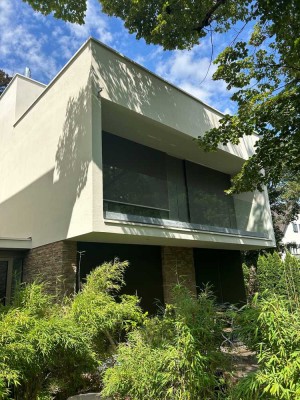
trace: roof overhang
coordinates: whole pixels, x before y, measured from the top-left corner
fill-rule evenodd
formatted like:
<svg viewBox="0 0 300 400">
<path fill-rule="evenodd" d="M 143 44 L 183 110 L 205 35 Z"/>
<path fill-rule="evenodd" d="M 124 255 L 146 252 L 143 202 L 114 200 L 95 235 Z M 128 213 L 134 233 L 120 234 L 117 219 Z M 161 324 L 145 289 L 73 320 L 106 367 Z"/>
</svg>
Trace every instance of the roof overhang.
<svg viewBox="0 0 300 400">
<path fill-rule="evenodd" d="M 32 248 L 32 239 L 30 238 L 16 238 L 0 237 L 0 250 L 28 250 Z"/>
</svg>

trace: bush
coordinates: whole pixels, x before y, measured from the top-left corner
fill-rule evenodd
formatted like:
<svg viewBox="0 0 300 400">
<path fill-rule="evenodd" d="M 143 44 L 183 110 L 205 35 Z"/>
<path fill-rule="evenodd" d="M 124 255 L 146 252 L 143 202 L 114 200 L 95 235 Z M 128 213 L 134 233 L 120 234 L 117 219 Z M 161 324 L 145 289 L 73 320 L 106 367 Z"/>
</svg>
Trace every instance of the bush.
<svg viewBox="0 0 300 400">
<path fill-rule="evenodd" d="M 104 360 L 115 352 L 117 344 L 124 339 L 126 334 L 137 326 L 142 323 L 145 317 L 139 305 L 139 300 L 137 296 L 125 295 L 119 296 L 119 292 L 125 283 L 123 277 L 125 270 L 128 266 L 128 262 L 116 262 L 105 263 L 100 267 L 92 271 L 88 276 L 86 282 L 71 304 L 70 313 L 73 318 L 81 329 L 87 333 L 92 343 L 94 351 L 96 352 L 99 359 Z"/>
<path fill-rule="evenodd" d="M 45 285 L 41 283 L 35 283 L 23 286 L 17 293 L 12 306 L 0 308 L 0 399 L 20 399 L 24 400 L 49 399 L 65 399 L 70 395 L 90 389 L 96 377 L 96 389 L 100 388 L 100 371 L 104 366 L 119 341 L 125 338 L 126 333 L 143 321 L 144 316 L 138 305 L 139 299 L 135 296 L 118 296 L 119 291 L 124 283 L 123 278 L 124 271 L 128 264 L 115 261 L 96 268 L 88 277 L 81 292 L 72 298 L 65 298 L 61 299 L 46 294 Z"/>
<path fill-rule="evenodd" d="M 59 389 L 63 396 L 68 394 L 68 384 L 76 385 L 73 390 L 80 388 L 83 374 L 95 370 L 97 363 L 88 338 L 85 332 L 80 329 L 68 315 L 64 307 L 53 304 L 53 298 L 45 293 L 43 284 L 33 283 L 20 290 L 18 297 L 10 307 L 2 307 L 0 314 L 0 358 L 2 366 L 0 373 L 0 398 L 7 399 L 11 397 L 26 400 L 32 400 L 36 399 L 51 387 Z"/>
<path fill-rule="evenodd" d="M 237 318 L 240 336 L 249 347 L 257 352 L 257 356 L 259 369 L 240 381 L 233 392 L 233 399 L 282 399 L 287 400 L 300 398 L 300 285 L 300 261 L 287 252 L 286 257 L 283 261 L 279 254 L 275 252 L 258 258 L 256 277 L 257 293 L 249 304 L 240 314 Z M 252 272 L 245 268 L 247 273 Z"/>
<path fill-rule="evenodd" d="M 288 300 L 281 296 L 274 294 L 270 294 L 264 298 L 255 297 L 252 303 L 241 314 L 238 321 L 240 325 L 240 334 L 249 347 L 256 350 L 259 368 L 256 372 L 250 374 L 245 378 L 241 380 L 235 388 L 232 399 L 235 400 L 274 399 L 295 400 L 300 398 L 300 312 L 299 307 L 294 305 Z"/>
<path fill-rule="evenodd" d="M 205 291 L 196 299 L 188 293 L 187 289 L 181 286 L 176 286 L 174 295 L 175 303 L 167 307 L 163 315 L 147 319 L 143 326 L 129 334 L 127 343 L 120 344 L 117 352 L 115 365 L 106 371 L 104 377 L 104 388 L 101 395 L 121 399 L 142 400 L 165 399 L 180 400 L 205 399 L 216 399 L 221 383 L 217 371 L 225 363 L 219 348 L 221 340 L 221 325 L 219 321 L 214 302 Z M 219 397 L 221 397 L 223 391 L 219 390 Z"/>
<path fill-rule="evenodd" d="M 297 301 L 300 297 L 300 261 L 289 253 L 287 253 L 284 261 L 277 252 L 259 256 L 256 271 L 254 267 L 249 267 L 243 264 L 243 268 L 245 283 L 249 301 L 256 291 L 260 293 L 281 295 L 293 301 Z"/>
</svg>

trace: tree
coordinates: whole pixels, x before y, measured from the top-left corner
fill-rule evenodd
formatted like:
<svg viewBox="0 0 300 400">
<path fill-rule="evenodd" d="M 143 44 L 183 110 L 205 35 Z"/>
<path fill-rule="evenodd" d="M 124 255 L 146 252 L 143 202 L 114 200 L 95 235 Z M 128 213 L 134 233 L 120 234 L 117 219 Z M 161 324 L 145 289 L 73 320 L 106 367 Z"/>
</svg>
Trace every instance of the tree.
<svg viewBox="0 0 300 400">
<path fill-rule="evenodd" d="M 0 95 L 1 95 L 11 80 L 13 78 L 11 77 L 6 73 L 2 70 L 0 68 Z"/>
<path fill-rule="evenodd" d="M 289 223 L 297 219 L 297 216 L 300 212 L 300 178 L 299 173 L 294 176 L 288 176 L 288 175 L 277 184 L 272 184 L 272 181 L 268 185 L 268 189 L 270 205 L 276 242 L 278 251 L 281 251 L 283 246 L 282 241 L 285 231 Z"/>
<path fill-rule="evenodd" d="M 200 1 L 182 0 L 99 0 L 105 13 L 124 19 L 125 27 L 139 39 L 143 37 L 147 43 L 161 44 L 164 49 L 189 49 L 198 44 L 200 39 L 214 32 L 225 33 L 233 27 L 243 30 L 247 24 L 251 31 L 249 41 L 238 40 L 239 35 L 214 61 L 219 65 L 213 79 L 224 79 L 228 89 L 235 89 L 232 99 L 237 103 L 237 112 L 234 116 L 226 115 L 221 119 L 219 127 L 212 130 L 199 139 L 199 144 L 206 150 L 215 150 L 220 143 L 238 143 L 242 136 L 256 133 L 260 138 L 256 146 L 256 152 L 244 165 L 240 173 L 233 178 L 229 193 L 260 189 L 270 181 L 274 185 L 286 179 L 286 173 L 293 176 L 300 168 L 300 129 L 300 2 L 296 0 L 253 0 L 204 0 Z M 24 0 L 37 10 L 45 14 L 53 12 L 55 17 L 83 24 L 87 1 Z"/>
</svg>

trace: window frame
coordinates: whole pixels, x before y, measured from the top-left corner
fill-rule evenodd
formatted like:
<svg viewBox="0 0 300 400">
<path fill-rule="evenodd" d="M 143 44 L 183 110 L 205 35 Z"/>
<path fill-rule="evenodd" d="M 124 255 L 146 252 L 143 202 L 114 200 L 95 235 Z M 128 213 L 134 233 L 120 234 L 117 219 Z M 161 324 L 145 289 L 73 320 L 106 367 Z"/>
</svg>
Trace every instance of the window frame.
<svg viewBox="0 0 300 400">
<path fill-rule="evenodd" d="M 292 223 L 293 231 L 294 233 L 298 233 L 299 231 L 297 223 Z"/>
</svg>

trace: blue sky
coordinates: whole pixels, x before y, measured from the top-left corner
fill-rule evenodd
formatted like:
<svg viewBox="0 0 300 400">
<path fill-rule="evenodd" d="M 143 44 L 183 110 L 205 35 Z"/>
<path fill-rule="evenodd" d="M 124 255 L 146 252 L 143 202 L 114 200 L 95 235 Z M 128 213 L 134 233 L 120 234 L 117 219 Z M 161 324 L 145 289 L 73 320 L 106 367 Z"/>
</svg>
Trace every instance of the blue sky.
<svg viewBox="0 0 300 400">
<path fill-rule="evenodd" d="M 125 29 L 121 20 L 107 16 L 101 12 L 100 3 L 96 0 L 88 0 L 88 8 L 84 25 L 72 24 L 57 20 L 50 16 L 44 16 L 35 12 L 21 0 L 0 0 L 0 68 L 11 74 L 24 72 L 26 66 L 31 68 L 32 78 L 47 84 L 73 55 L 90 35 L 137 62 L 203 101 L 224 112 L 234 112 L 236 106 L 229 100 L 230 95 L 226 89 L 225 83 L 218 81 L 214 81 L 210 78 L 217 67 L 213 65 L 206 76 L 210 64 L 211 50 L 210 38 L 206 38 L 190 51 L 164 51 L 160 46 L 148 45 L 142 40 L 137 41 L 134 35 L 130 35 Z M 214 58 L 232 39 L 237 33 L 233 31 L 225 36 L 214 36 Z"/>
</svg>

